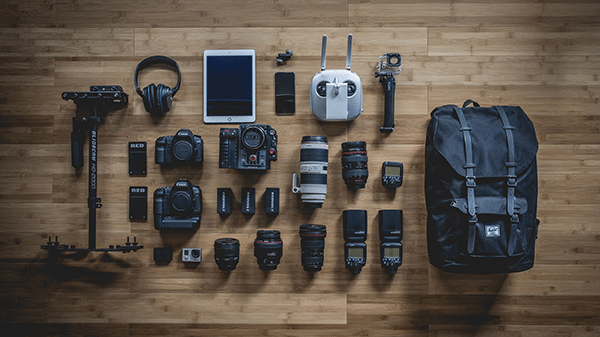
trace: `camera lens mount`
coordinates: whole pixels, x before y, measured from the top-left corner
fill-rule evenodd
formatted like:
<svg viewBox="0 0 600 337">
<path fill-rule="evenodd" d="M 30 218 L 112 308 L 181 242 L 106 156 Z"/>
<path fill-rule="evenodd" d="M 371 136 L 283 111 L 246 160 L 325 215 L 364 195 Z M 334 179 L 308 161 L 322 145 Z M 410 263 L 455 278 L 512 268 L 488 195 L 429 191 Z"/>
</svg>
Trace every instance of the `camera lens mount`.
<svg viewBox="0 0 600 337">
<path fill-rule="evenodd" d="M 265 131 L 262 127 L 254 125 L 249 125 L 251 126 L 246 127 L 241 136 L 241 140 L 243 145 L 248 148 L 253 150 L 261 148 L 264 145 L 266 136 Z"/>
</svg>

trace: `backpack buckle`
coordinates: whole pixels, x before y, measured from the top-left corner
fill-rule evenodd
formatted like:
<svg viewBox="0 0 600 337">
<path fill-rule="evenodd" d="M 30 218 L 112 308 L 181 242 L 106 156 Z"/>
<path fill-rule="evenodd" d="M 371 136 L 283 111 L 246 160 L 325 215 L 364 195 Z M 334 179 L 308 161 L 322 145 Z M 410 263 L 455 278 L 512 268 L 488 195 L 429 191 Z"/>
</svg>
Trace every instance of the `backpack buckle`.
<svg viewBox="0 0 600 337">
<path fill-rule="evenodd" d="M 510 175 L 508 176 L 507 185 L 510 187 L 516 187 L 517 185 L 516 176 L 514 175 Z"/>
</svg>

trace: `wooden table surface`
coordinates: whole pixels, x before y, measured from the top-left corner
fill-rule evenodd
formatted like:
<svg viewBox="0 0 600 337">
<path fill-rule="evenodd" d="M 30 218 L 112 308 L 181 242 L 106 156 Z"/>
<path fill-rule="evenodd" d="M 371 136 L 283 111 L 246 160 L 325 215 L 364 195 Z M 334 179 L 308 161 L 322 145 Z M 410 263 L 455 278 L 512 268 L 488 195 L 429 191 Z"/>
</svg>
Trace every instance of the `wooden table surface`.
<svg viewBox="0 0 600 337">
<path fill-rule="evenodd" d="M 175 1 L 5 0 L 0 5 L 0 323 L 2 335 L 150 336 L 154 335 L 273 336 L 600 336 L 600 2 L 592 1 L 319 0 Z M 460 104 L 470 98 L 484 105 L 520 105 L 533 121 L 540 144 L 538 156 L 540 225 L 535 267 L 527 272 L 505 275 L 458 275 L 443 272 L 429 265 L 426 248 L 426 214 L 424 194 L 424 142 L 430 111 L 443 104 Z M 218 168 L 218 126 L 202 123 L 202 52 L 207 49 L 255 49 L 257 56 L 257 123 L 270 124 L 279 133 L 279 158 L 266 173 L 246 173 Z M 86 256 L 52 258 L 39 246 L 57 234 L 61 243 L 87 246 L 87 163 L 79 177 L 70 164 L 70 134 L 77 105 L 60 99 L 63 91 L 87 91 L 90 85 L 121 85 L 130 98 L 127 108 L 109 113 L 99 131 L 98 195 L 104 206 L 98 210 L 98 247 L 124 243 L 126 236 L 135 236 L 144 249 L 133 253 L 91 253 Z M 344 67 L 348 32 L 354 35 L 352 69 L 363 79 L 364 113 L 352 123 L 320 123 L 309 113 L 309 82 L 320 66 L 321 35 L 329 35 L 327 67 L 331 69 Z M 178 178 L 188 178 L 203 190 L 202 227 L 195 234 L 161 233 L 154 229 L 152 217 L 146 222 L 128 221 L 128 186 L 149 186 L 149 216 L 154 188 L 172 186 Z M 179 63 L 183 82 L 172 109 L 163 119 L 152 119 L 132 86 L 135 66 L 145 57 L 157 54 L 169 55 Z M 291 190 L 292 173 L 299 171 L 300 139 L 305 135 L 326 135 L 330 146 L 328 195 L 322 209 L 308 212 Z M 154 140 L 187 127 L 205 140 L 205 161 L 202 168 L 161 169 L 154 162 Z M 379 267 L 377 213 L 381 208 L 404 210 L 404 263 L 392 278 Z M 342 210 L 367 209 L 369 234 L 367 265 L 354 277 L 343 266 Z M 396 77 L 395 131 L 386 137 L 377 130 L 383 123 L 383 91 L 373 72 L 379 55 L 390 52 L 402 53 L 402 73 Z M 341 178 L 341 142 L 366 140 L 370 173 L 366 188 L 351 193 Z M 325 224 L 328 230 L 323 271 L 313 275 L 302 270 L 298 227 L 304 223 Z M 258 229 L 281 230 L 285 251 L 277 271 L 259 271 L 252 244 Z M 274 115 L 274 72 L 293 71 L 296 75 L 296 115 Z M 235 237 L 241 241 L 240 264 L 229 275 L 218 270 L 213 258 L 213 241 L 221 237 Z M 148 142 L 148 175 L 129 177 L 127 142 Z M 404 185 L 393 194 L 380 185 L 380 166 L 385 160 L 405 163 Z M 232 215 L 223 220 L 216 212 L 217 187 L 232 187 L 235 201 Z M 274 220 L 264 215 L 264 188 L 281 188 L 281 213 Z M 257 212 L 252 218 L 240 214 L 241 187 L 256 187 Z M 173 72 L 152 68 L 142 74 L 139 83 L 175 84 Z M 181 263 L 181 248 L 202 247 L 204 261 L 193 269 Z M 164 267 L 153 262 L 153 247 L 174 246 L 174 260 Z M 275 55 L 293 48 L 293 60 L 278 68 Z"/>
</svg>

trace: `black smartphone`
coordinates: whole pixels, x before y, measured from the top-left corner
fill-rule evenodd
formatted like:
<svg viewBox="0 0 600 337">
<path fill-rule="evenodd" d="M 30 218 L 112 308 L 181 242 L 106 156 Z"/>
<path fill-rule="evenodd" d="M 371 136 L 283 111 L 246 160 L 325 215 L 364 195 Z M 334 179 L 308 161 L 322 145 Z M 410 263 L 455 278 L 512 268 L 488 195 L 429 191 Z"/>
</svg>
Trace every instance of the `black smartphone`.
<svg viewBox="0 0 600 337">
<path fill-rule="evenodd" d="M 293 115 L 295 112 L 295 72 L 276 72 L 275 75 L 275 110 L 277 115 Z"/>
</svg>

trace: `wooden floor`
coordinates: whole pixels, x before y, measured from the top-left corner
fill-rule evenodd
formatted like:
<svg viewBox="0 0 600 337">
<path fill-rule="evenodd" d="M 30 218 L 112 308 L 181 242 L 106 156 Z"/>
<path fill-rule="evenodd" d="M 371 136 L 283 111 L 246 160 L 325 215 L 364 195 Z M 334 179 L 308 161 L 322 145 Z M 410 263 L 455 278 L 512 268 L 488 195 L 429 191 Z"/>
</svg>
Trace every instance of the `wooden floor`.
<svg viewBox="0 0 600 337">
<path fill-rule="evenodd" d="M 483 0 L 328 0 L 176 1 L 3 0 L 0 5 L 0 330 L 4 336 L 29 335 L 138 336 L 166 335 L 261 336 L 599 336 L 600 328 L 600 2 L 592 0 Z M 456 275 L 443 272 L 429 265 L 426 249 L 426 213 L 424 197 L 424 142 L 430 110 L 443 104 L 459 104 L 471 98 L 483 105 L 520 105 L 534 122 L 539 142 L 539 236 L 534 269 L 511 275 Z M 221 126 L 202 123 L 202 52 L 207 49 L 247 49 L 257 50 L 258 123 L 273 125 L 279 135 L 279 158 L 265 174 L 218 169 L 218 131 Z M 98 211 L 98 247 L 123 243 L 127 235 L 134 236 L 145 248 L 132 254 L 90 253 L 84 258 L 65 257 L 53 259 L 39 246 L 57 234 L 61 243 L 87 246 L 87 174 L 77 176 L 70 164 L 71 119 L 76 115 L 76 105 L 61 99 L 62 91 L 86 91 L 90 85 L 122 85 L 131 100 L 126 109 L 111 112 L 99 130 L 99 195 L 104 206 Z M 160 234 L 152 223 L 128 221 L 128 186 L 149 186 L 149 190 L 172 185 L 178 178 L 187 178 L 201 187 L 204 197 L 201 229 L 194 234 Z M 354 34 L 352 69 L 362 77 L 364 92 L 364 113 L 352 123 L 321 124 L 309 114 L 309 82 L 320 66 L 321 35 L 328 34 L 328 69 L 344 67 L 347 33 Z M 181 65 L 182 85 L 171 112 L 163 119 L 151 119 L 133 88 L 134 68 L 144 57 L 157 54 L 171 56 Z M 310 214 L 291 191 L 292 173 L 298 172 L 300 142 L 302 135 L 327 135 L 330 147 L 329 193 L 323 208 Z M 161 170 L 154 162 L 154 139 L 174 134 L 179 128 L 189 128 L 205 141 L 204 168 Z M 404 210 L 404 263 L 393 278 L 384 273 L 378 262 L 377 211 L 392 208 Z M 348 209 L 367 209 L 369 221 L 367 266 L 355 277 L 344 268 L 341 211 Z M 373 72 L 379 55 L 389 52 L 402 53 L 402 73 L 397 76 L 395 132 L 384 138 L 378 130 L 383 120 L 383 91 Z M 368 144 L 370 175 L 366 189 L 348 192 L 341 178 L 341 142 L 364 139 Z M 324 270 L 313 276 L 301 270 L 298 228 L 303 223 L 327 224 Z M 263 273 L 256 264 L 252 245 L 257 229 L 280 229 L 285 251 L 278 270 Z M 275 116 L 273 74 L 278 71 L 296 72 L 297 113 L 293 116 Z M 242 242 L 239 267 L 227 276 L 214 264 L 212 243 L 219 237 L 236 237 Z M 130 178 L 127 166 L 127 142 L 148 141 L 148 175 Z M 380 185 L 382 161 L 402 161 L 405 166 L 405 183 L 394 195 Z M 222 220 L 216 212 L 216 188 L 232 187 L 236 202 L 232 216 Z M 265 216 L 263 194 L 267 186 L 281 189 L 281 214 L 273 220 Z M 258 212 L 248 219 L 239 212 L 241 187 L 256 187 Z M 194 269 L 180 262 L 183 247 L 202 247 L 204 261 Z M 157 69 L 145 72 L 139 82 L 175 84 L 173 73 Z M 167 267 L 154 264 L 152 248 L 173 245 L 175 258 Z M 274 56 L 290 48 L 295 55 L 287 65 L 277 67 Z"/>
</svg>

